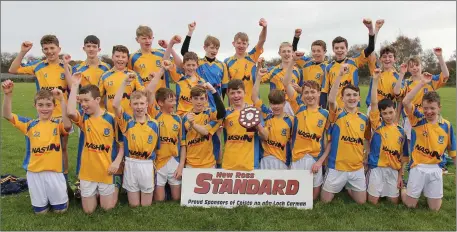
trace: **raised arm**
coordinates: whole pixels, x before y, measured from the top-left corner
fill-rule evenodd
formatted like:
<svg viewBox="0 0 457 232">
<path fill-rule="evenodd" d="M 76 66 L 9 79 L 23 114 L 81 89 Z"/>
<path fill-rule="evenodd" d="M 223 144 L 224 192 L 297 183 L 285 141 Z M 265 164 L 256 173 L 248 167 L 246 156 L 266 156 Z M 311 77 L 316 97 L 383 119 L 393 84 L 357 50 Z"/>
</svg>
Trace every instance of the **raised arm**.
<svg viewBox="0 0 457 232">
<path fill-rule="evenodd" d="M 71 120 L 68 118 L 67 113 L 67 108 L 65 100 L 63 96 L 63 92 L 59 89 L 57 88 L 55 88 L 51 91 L 54 97 L 54 99 L 60 101 L 62 113 L 62 120 L 64 127 L 64 129 L 68 132 L 70 132 L 72 125 Z"/>
<path fill-rule="evenodd" d="M 286 90 L 287 96 L 288 94 L 289 99 L 293 99 L 295 92 L 296 92 L 291 83 L 292 78 L 293 68 L 295 63 L 295 59 L 297 59 L 297 58 L 294 54 L 294 61 L 289 62 L 288 67 L 287 65 L 285 75 L 283 79 L 283 84 Z"/>
<path fill-rule="evenodd" d="M 197 124 L 195 123 L 195 119 L 196 115 L 192 112 L 190 112 L 186 114 L 187 123 L 188 121 L 190 126 L 190 127 L 194 129 L 195 129 L 195 131 L 201 135 L 205 136 L 209 134 L 209 130 L 203 125 Z"/>
<path fill-rule="evenodd" d="M 302 29 L 295 29 L 295 32 L 292 44 L 293 50 L 294 52 L 297 51 L 298 47 L 298 43 L 302 32 Z"/>
<path fill-rule="evenodd" d="M 215 99 L 216 109 L 216 116 L 217 120 L 221 119 L 225 117 L 226 113 L 225 107 L 220 95 L 218 93 L 216 89 L 208 82 L 207 82 L 203 84 L 203 87 L 212 94 L 214 101 Z"/>
<path fill-rule="evenodd" d="M 432 75 L 429 73 L 424 73 L 419 83 L 407 94 L 406 95 L 402 102 L 405 109 L 407 113 L 410 112 L 412 112 L 413 108 L 412 102 L 414 98 L 425 85 L 431 82 L 432 78 Z"/>
<path fill-rule="evenodd" d="M 112 104 L 114 111 L 116 117 L 121 117 L 122 112 L 122 108 L 121 103 L 126 86 L 130 84 L 135 80 L 136 76 L 134 73 L 127 73 L 121 85 L 116 93 Z"/>
<path fill-rule="evenodd" d="M 68 86 L 71 86 L 71 78 L 72 68 L 70 64 L 69 63 L 71 60 L 71 56 L 68 54 L 64 54 L 63 56 L 64 70 L 65 79 L 67 83 Z"/>
<path fill-rule="evenodd" d="M 332 87 L 329 93 L 328 98 L 329 109 L 334 110 L 338 109 L 337 108 L 337 104 L 336 101 L 340 83 L 343 75 L 349 72 L 349 69 L 347 64 L 341 64 L 341 65 L 338 76 L 337 77 L 332 85 Z"/>
<path fill-rule="evenodd" d="M 77 95 L 79 91 L 79 87 L 81 82 L 82 75 L 80 72 L 76 72 L 78 73 L 73 74 L 72 79 L 71 89 L 70 94 L 68 100 L 67 113 L 69 118 L 73 120 L 75 120 L 77 116 L 77 108 L 76 110 L 77 104 Z"/>
<path fill-rule="evenodd" d="M 29 52 L 33 45 L 33 43 L 28 41 L 26 41 L 21 44 L 21 49 L 20 51 L 13 61 L 9 69 L 9 73 L 16 74 L 18 73 L 18 69 L 20 68 L 21 62 L 22 60 L 28 52 Z"/>
<path fill-rule="evenodd" d="M 376 21 L 375 28 L 375 34 L 374 43 L 376 43 L 378 35 L 378 34 L 384 23 L 384 19 L 380 19 Z"/>
<path fill-rule="evenodd" d="M 395 95 L 398 96 L 401 94 L 401 91 L 403 83 L 403 79 L 407 71 L 407 65 L 403 63 L 403 64 L 400 65 L 400 72 L 399 77 L 396 82 L 393 90 Z"/>
<path fill-rule="evenodd" d="M 174 35 L 168 44 L 163 40 L 159 41 L 159 45 L 163 46 L 161 47 L 166 47 L 166 50 L 163 57 L 163 60 L 168 60 L 170 59 L 170 55 L 173 55 L 173 59 L 177 67 L 182 67 L 182 60 L 178 54 L 174 51 L 173 47 L 176 43 L 177 44 L 181 43 L 181 37 L 177 35 Z"/>
<path fill-rule="evenodd" d="M 262 77 L 263 76 L 267 73 L 267 69 L 263 68 L 264 60 L 264 58 L 263 57 L 259 57 L 259 58 L 256 65 L 257 65 L 257 69 L 255 82 L 252 90 L 251 99 L 252 100 L 254 104 L 258 101 L 259 101 L 259 90 Z"/>
<path fill-rule="evenodd" d="M 196 22 L 195 21 L 189 24 L 188 25 L 188 33 L 185 39 L 181 48 L 181 55 L 184 56 L 189 50 L 190 43 L 193 32 L 194 31 L 196 26 Z"/>
<path fill-rule="evenodd" d="M 263 49 L 263 46 L 266 40 L 267 34 L 267 21 L 263 18 L 261 18 L 259 22 L 259 26 L 263 27 L 262 28 L 262 30 L 259 36 L 259 39 L 256 47 L 260 50 Z"/>
<path fill-rule="evenodd" d="M 13 117 L 12 112 L 12 94 L 14 86 L 14 85 L 13 81 L 9 80 L 5 80 L 2 84 L 2 86 L 4 97 L 3 101 L 2 114 L 4 118 L 10 121 Z"/>
<path fill-rule="evenodd" d="M 378 110 L 378 99 L 377 94 L 378 90 L 378 86 L 381 70 L 379 69 L 375 69 L 373 73 L 372 82 L 371 99 L 371 104 L 370 104 L 372 112 L 374 110 Z"/>
<path fill-rule="evenodd" d="M 369 55 L 374 51 L 375 47 L 375 35 L 372 22 L 371 19 L 364 19 L 363 21 L 364 25 L 368 28 L 369 32 L 369 40 L 367 48 L 366 47 L 364 51 L 365 57 L 371 56 Z"/>
<path fill-rule="evenodd" d="M 436 48 L 434 48 L 434 52 L 438 59 L 440 67 L 443 77 L 443 81 L 444 83 L 448 81 L 450 75 L 449 72 L 448 68 L 446 64 L 442 55 L 442 48 L 438 47 Z"/>
<path fill-rule="evenodd" d="M 167 60 L 165 62 L 165 59 L 162 63 L 161 67 L 163 67 L 158 71 L 160 72 L 150 73 L 149 75 L 149 79 L 150 77 L 151 81 L 145 89 L 145 90 L 148 94 L 148 103 L 149 105 L 153 104 L 155 100 L 155 96 L 156 88 L 161 78 L 164 74 L 165 70 L 164 69 L 164 63 L 168 64 L 166 63 L 168 62 L 170 66 L 171 64 L 171 62 Z"/>
</svg>

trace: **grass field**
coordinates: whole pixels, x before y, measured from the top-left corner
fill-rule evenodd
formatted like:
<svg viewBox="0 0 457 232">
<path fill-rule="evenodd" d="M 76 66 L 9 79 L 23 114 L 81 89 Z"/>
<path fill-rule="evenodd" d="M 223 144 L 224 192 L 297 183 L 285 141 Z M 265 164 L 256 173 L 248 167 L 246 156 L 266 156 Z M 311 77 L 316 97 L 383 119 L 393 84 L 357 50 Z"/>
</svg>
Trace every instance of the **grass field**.
<svg viewBox="0 0 457 232">
<path fill-rule="evenodd" d="M 418 209 L 411 210 L 402 205 L 395 206 L 383 200 L 377 207 L 369 204 L 357 205 L 344 193 L 338 194 L 332 203 L 326 205 L 316 201 L 313 210 L 303 210 L 276 208 L 259 208 L 253 209 L 244 207 L 232 209 L 206 209 L 181 207 L 178 202 L 155 203 L 150 207 L 133 209 L 129 208 L 126 197 L 122 196 L 119 204 L 113 211 L 105 212 L 99 209 L 92 215 L 84 215 L 79 202 L 71 201 L 69 211 L 63 215 L 50 214 L 35 216 L 32 211 L 28 192 L 13 196 L 1 197 L 1 230 L 158 230 L 313 230 L 437 230 L 456 231 L 456 203 L 455 166 L 449 166 L 450 175 L 444 176 L 444 196 L 441 210 L 437 213 L 429 211 L 425 199 L 421 198 Z M 1 174 L 8 173 L 24 177 L 26 172 L 21 168 L 25 148 L 24 137 L 2 118 L 1 123 Z M 35 85 L 31 83 L 17 83 L 15 87 L 13 102 L 13 112 L 25 116 L 32 117 L 36 115 L 32 100 L 35 92 Z M 442 114 L 455 126 L 456 116 L 455 103 L 456 88 L 445 88 L 438 91 L 442 97 Z M 70 180 L 75 181 L 75 169 L 77 146 L 77 135 L 73 133 L 70 139 L 69 151 L 70 157 Z M 266 96 L 268 85 L 262 85 L 262 98 L 267 102 Z M 362 96 L 366 96 L 368 88 L 362 87 Z M 365 106 L 361 112 L 366 112 Z"/>
</svg>

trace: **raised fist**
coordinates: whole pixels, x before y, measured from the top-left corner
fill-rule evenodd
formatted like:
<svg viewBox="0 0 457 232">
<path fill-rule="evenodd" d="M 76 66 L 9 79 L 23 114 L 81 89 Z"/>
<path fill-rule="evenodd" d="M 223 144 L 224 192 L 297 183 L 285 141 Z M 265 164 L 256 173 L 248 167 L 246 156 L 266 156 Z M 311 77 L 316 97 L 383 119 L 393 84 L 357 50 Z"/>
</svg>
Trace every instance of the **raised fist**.
<svg viewBox="0 0 457 232">
<path fill-rule="evenodd" d="M 368 29 L 372 28 L 373 24 L 372 26 L 372 20 L 370 19 L 363 19 L 363 23 Z"/>
<path fill-rule="evenodd" d="M 442 48 L 438 47 L 437 47 L 433 49 L 434 53 L 437 57 L 442 56 Z"/>
<path fill-rule="evenodd" d="M 12 81 L 8 79 L 3 82 L 2 83 L 2 88 L 5 95 L 7 94 L 11 94 L 13 90 L 14 86 L 14 85 L 13 81 Z"/>
<path fill-rule="evenodd" d="M 407 71 L 407 64 L 403 63 L 400 65 L 400 73 L 404 75 Z"/>
<path fill-rule="evenodd" d="M 382 28 L 382 27 L 384 23 L 384 19 L 378 19 L 376 22 L 375 27 L 377 32 L 378 31 Z"/>
<path fill-rule="evenodd" d="M 170 42 L 172 44 L 177 44 L 181 43 L 181 39 L 182 40 L 180 36 L 178 35 L 174 35 L 176 36 L 173 36 Z"/>
<path fill-rule="evenodd" d="M 168 60 L 163 60 L 161 66 L 162 64 L 162 66 L 165 70 L 169 70 L 171 67 L 172 66 L 172 62 Z"/>
<path fill-rule="evenodd" d="M 165 49 L 168 47 L 168 43 L 164 40 L 159 40 L 158 42 L 159 46 Z"/>
<path fill-rule="evenodd" d="M 21 52 L 25 52 L 26 53 L 33 47 L 33 43 L 29 41 L 26 41 L 22 43 L 21 46 Z"/>
<path fill-rule="evenodd" d="M 60 89 L 56 88 L 52 89 L 51 91 L 53 95 L 54 99 L 59 100 L 61 101 L 63 98 L 63 93 Z"/>
<path fill-rule="evenodd" d="M 267 21 L 263 18 L 262 17 L 259 21 L 259 26 L 266 27 L 267 27 Z"/>
<path fill-rule="evenodd" d="M 295 37 L 299 38 L 301 36 L 302 30 L 303 29 L 295 29 Z"/>
<path fill-rule="evenodd" d="M 194 31 L 196 27 L 196 22 L 195 21 L 189 24 L 188 25 L 188 30 L 190 31 Z"/>
<path fill-rule="evenodd" d="M 65 64 L 69 64 L 69 63 L 71 60 L 71 56 L 68 54 L 64 54 L 62 58 L 62 59 L 64 63 Z"/>
</svg>

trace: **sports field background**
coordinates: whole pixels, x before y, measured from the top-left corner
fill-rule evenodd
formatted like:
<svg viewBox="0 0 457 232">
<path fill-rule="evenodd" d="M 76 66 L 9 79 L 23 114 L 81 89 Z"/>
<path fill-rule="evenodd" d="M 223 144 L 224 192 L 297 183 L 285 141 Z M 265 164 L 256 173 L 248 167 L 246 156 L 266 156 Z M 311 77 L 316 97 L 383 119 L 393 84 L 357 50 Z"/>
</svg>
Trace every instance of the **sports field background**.
<svg viewBox="0 0 457 232">
<path fill-rule="evenodd" d="M 99 209 L 92 215 L 84 215 L 79 202 L 71 201 L 69 211 L 61 216 L 50 212 L 46 215 L 35 216 L 32 210 L 28 191 L 18 195 L 1 197 L 1 230 L 158 230 L 300 230 L 437 230 L 456 231 L 456 203 L 455 166 L 448 166 L 450 174 L 444 177 L 444 196 L 441 210 L 437 213 L 428 210 L 426 200 L 421 198 L 418 208 L 411 210 L 402 205 L 395 206 L 383 199 L 377 207 L 369 204 L 357 205 L 344 192 L 337 195 L 332 203 L 326 204 L 315 202 L 313 210 L 304 210 L 277 208 L 258 208 L 254 209 L 245 207 L 231 209 L 217 209 L 191 208 L 181 207 L 178 202 L 155 203 L 150 207 L 143 207 L 131 209 L 128 204 L 126 196 L 120 196 L 120 204 L 114 209 L 108 212 Z M 3 119 L 1 119 L 1 174 L 8 173 L 25 178 L 25 171 L 21 168 L 24 155 L 25 143 L 24 136 Z M 13 112 L 28 117 L 36 117 L 36 112 L 33 106 L 33 96 L 36 92 L 34 83 L 16 83 L 13 98 Z M 438 91 L 442 98 L 442 113 L 455 127 L 456 115 L 456 88 L 443 88 Z M 70 138 L 69 148 L 70 170 L 69 177 L 74 183 L 77 146 L 77 136 L 74 132 Z M 362 112 L 366 113 L 365 98 L 369 88 L 362 86 Z M 268 85 L 261 85 L 262 98 L 267 104 Z"/>
</svg>

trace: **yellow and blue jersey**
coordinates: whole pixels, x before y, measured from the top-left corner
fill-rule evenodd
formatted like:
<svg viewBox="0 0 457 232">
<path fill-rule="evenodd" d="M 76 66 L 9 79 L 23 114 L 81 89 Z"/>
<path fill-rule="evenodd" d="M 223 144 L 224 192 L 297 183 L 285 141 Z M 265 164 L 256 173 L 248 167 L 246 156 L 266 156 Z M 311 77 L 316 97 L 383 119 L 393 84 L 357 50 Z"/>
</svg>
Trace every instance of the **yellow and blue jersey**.
<svg viewBox="0 0 457 232">
<path fill-rule="evenodd" d="M 319 85 L 320 89 L 326 89 L 327 82 L 326 79 L 326 67 L 329 63 L 325 61 L 320 63 L 313 61 L 312 62 L 312 58 L 303 56 L 300 60 L 297 61 L 297 65 L 301 68 L 303 76 L 303 80 L 305 81 L 309 81 L 311 80 L 317 82 Z"/>
<path fill-rule="evenodd" d="M 237 59 L 236 56 L 233 56 L 225 59 L 224 62 L 227 66 L 229 80 L 238 79 L 242 80 L 245 86 L 245 102 L 252 105 L 252 101 L 251 97 L 252 91 L 256 76 L 256 63 L 258 59 L 263 52 L 263 49 L 255 47 L 241 59 Z"/>
<path fill-rule="evenodd" d="M 343 109 L 339 108 L 336 110 L 330 110 L 329 115 L 329 120 L 332 125 L 330 129 L 331 141 L 331 150 L 328 159 L 328 167 L 340 171 L 345 171 L 349 172 L 358 170 L 363 168 L 363 161 L 364 155 L 363 151 L 364 147 L 364 136 L 368 120 L 365 114 L 359 112 L 351 113 Z"/>
<path fill-rule="evenodd" d="M 81 86 L 91 85 L 95 85 L 97 86 L 103 74 L 111 69 L 110 65 L 104 62 L 100 61 L 99 60 L 99 64 L 96 66 L 89 66 L 85 61 L 72 67 L 72 74 L 78 72 L 82 73 Z"/>
<path fill-rule="evenodd" d="M 220 143 L 215 143 L 214 140 L 219 138 L 213 134 L 215 134 L 221 124 L 221 120 L 217 120 L 216 116 L 217 112 L 212 107 L 206 110 L 195 115 L 194 119 L 194 123 L 203 126 L 208 130 L 209 134 L 207 135 L 202 135 L 192 128 L 191 127 L 186 116 L 183 117 L 182 138 L 182 144 L 186 146 L 186 164 L 187 164 L 194 168 L 210 168 L 216 165 L 216 161 L 218 157 L 220 148 Z"/>
<path fill-rule="evenodd" d="M 182 76 L 180 80 L 176 83 L 176 89 L 177 109 L 176 114 L 180 115 L 178 116 L 183 116 L 183 115 L 191 110 L 193 106 L 192 105 L 190 92 L 191 92 L 192 87 L 196 86 L 196 85 L 205 83 L 205 80 L 202 78 L 197 74 L 195 74 L 195 77 L 188 76 L 186 75 Z M 210 95 L 212 94 L 208 94 L 206 95 Z"/>
<path fill-rule="evenodd" d="M 145 86 L 146 86 L 152 81 L 149 77 L 149 73 L 150 74 L 154 72 L 159 72 L 161 68 L 161 64 L 165 51 L 164 49 L 152 49 L 150 53 L 143 53 L 139 50 L 129 56 L 128 69 L 134 70 L 138 74 Z M 161 79 L 157 85 L 156 90 L 162 87 L 166 88 L 170 88 L 170 80 L 176 81 L 179 80 L 179 76 L 170 75 L 172 74 L 167 70 L 161 78 Z"/>
<path fill-rule="evenodd" d="M 341 97 L 341 92 L 344 87 L 350 84 L 359 87 L 359 79 L 358 72 L 361 67 L 366 64 L 368 59 L 365 56 L 364 50 L 361 53 L 351 58 L 347 58 L 340 63 L 333 61 L 326 66 L 326 82 L 323 86 L 322 92 L 327 93 L 328 94 L 339 74 L 340 68 L 342 63 L 348 64 L 349 72 L 343 75 L 340 83 L 338 87 L 337 104 L 339 107 L 343 107 L 343 103 Z"/>
<path fill-rule="evenodd" d="M 198 62 L 198 66 L 197 71 L 198 75 L 203 78 L 207 82 L 208 82 L 215 88 L 219 95 L 222 95 L 222 89 L 226 89 L 229 81 L 228 72 L 227 67 L 225 63 L 218 60 L 216 60 L 213 62 L 209 62 L 206 58 L 200 58 Z M 212 95 L 209 93 L 208 98 L 210 107 L 215 109 L 216 107 L 215 101 Z"/>
<path fill-rule="evenodd" d="M 26 154 L 22 166 L 26 171 L 35 172 L 49 171 L 62 173 L 64 170 L 61 146 L 61 135 L 68 135 L 68 132 L 64 129 L 63 122 L 59 120 L 40 121 L 39 119 L 32 119 L 12 114 L 12 118 L 9 122 L 26 136 L 26 149 L 25 147 Z"/>
<path fill-rule="evenodd" d="M 130 158 L 142 160 L 155 160 L 156 156 L 156 151 L 160 148 L 159 137 L 159 129 L 158 122 L 147 115 L 147 119 L 144 123 L 140 123 L 136 121 L 132 116 L 124 112 L 123 111 L 121 117 L 117 117 L 116 119 L 120 129 L 123 135 L 124 155 Z"/>
<path fill-rule="evenodd" d="M 259 136 L 257 132 L 248 132 L 246 128 L 242 127 L 239 122 L 240 112 L 232 107 L 226 109 L 226 115 L 223 124 L 224 129 L 223 130 L 225 146 L 222 164 L 222 168 L 228 170 L 248 170 L 258 169 L 260 164 L 261 154 L 260 150 L 261 148 Z M 261 116 L 261 122 L 264 126 L 263 118 Z"/>
<path fill-rule="evenodd" d="M 126 74 L 130 72 L 136 74 L 134 71 L 127 69 L 123 71 L 119 71 L 112 69 L 103 74 L 98 85 L 100 92 L 101 96 L 104 97 L 105 107 L 109 112 L 114 113 L 113 102 L 115 96 L 118 90 L 123 83 L 126 77 Z M 132 115 L 133 113 L 132 109 L 130 106 L 130 94 L 136 90 L 144 90 L 144 86 L 142 80 L 137 74 L 137 79 L 134 80 L 126 86 L 121 102 L 122 107 L 128 114 Z"/>
<path fill-rule="evenodd" d="M 290 141 L 293 124 L 296 117 L 285 114 L 280 118 L 274 116 L 272 110 L 269 108 L 260 100 L 255 103 L 256 108 L 260 109 L 263 115 L 265 127 L 269 132 L 268 140 L 262 140 L 261 143 L 262 144 L 261 155 L 262 157 L 269 156 L 273 156 L 280 160 L 288 165 L 291 159 L 291 150 Z"/>
<path fill-rule="evenodd" d="M 270 83 L 270 91 L 276 89 L 281 90 L 285 92 L 285 89 L 283 84 L 283 80 L 285 76 L 286 69 L 282 69 L 282 65 L 278 65 L 274 67 L 273 67 L 268 70 L 268 73 L 263 76 L 261 82 L 265 82 L 269 81 Z M 294 66 L 292 73 L 292 76 L 291 83 L 299 84 L 297 85 L 301 86 L 303 85 L 303 77 L 302 73 L 300 69 Z M 286 93 L 286 95 L 286 100 L 288 97 Z"/>
<path fill-rule="evenodd" d="M 399 79 L 399 74 L 395 71 L 383 71 L 380 75 L 378 82 L 378 86 L 377 97 L 378 102 L 384 99 L 388 99 L 393 100 L 395 99 L 394 88 L 398 79 Z M 371 99 L 371 95 L 372 87 L 373 83 L 371 78 L 370 82 L 368 94 L 366 98 L 366 105 L 370 107 Z"/>
<path fill-rule="evenodd" d="M 163 167 L 171 158 L 175 158 L 179 162 L 180 152 L 182 137 L 182 118 L 175 114 L 169 114 L 161 112 L 157 105 L 153 105 L 148 107 L 149 115 L 155 119 L 158 123 L 159 127 L 160 148 L 161 149 L 157 150 L 155 164 L 157 170 Z"/>
<path fill-rule="evenodd" d="M 325 149 L 324 143 L 327 138 L 326 131 L 329 126 L 328 119 L 329 115 L 328 111 L 320 107 L 313 110 L 309 109 L 302 101 L 296 93 L 293 99 L 289 100 L 291 106 L 295 113 L 294 125 L 292 133 L 292 161 L 295 162 L 299 160 L 308 154 L 316 160 L 322 155 Z"/>
<path fill-rule="evenodd" d="M 440 117 L 437 123 L 433 124 L 428 122 L 423 114 L 418 107 L 413 107 L 412 112 L 406 112 L 410 121 L 412 126 L 410 147 L 411 155 L 410 161 L 411 167 L 413 167 L 419 164 L 439 164 L 444 158 L 443 154 L 446 149 L 449 157 L 456 157 L 456 141 L 453 127 L 450 122 Z"/>
<path fill-rule="evenodd" d="M 370 168 L 383 167 L 389 167 L 395 170 L 399 170 L 401 167 L 401 161 L 409 158 L 409 153 L 407 139 L 403 128 L 396 124 L 388 125 L 381 119 L 380 112 L 376 109 L 372 109 L 370 112 L 369 118 L 371 126 L 374 131 L 371 141 L 370 148 L 370 152 L 368 158 L 368 164 Z"/>
<path fill-rule="evenodd" d="M 78 147 L 77 172 L 79 179 L 87 181 L 114 184 L 114 176 L 109 174 L 108 173 L 108 169 L 117 156 L 118 152 L 118 142 L 122 136 L 117 133 L 119 133 L 118 128 L 114 115 L 105 110 L 102 115 L 98 117 L 94 117 L 83 113 L 83 111 L 78 111 L 76 118 L 72 120 L 81 130 Z"/>
<path fill-rule="evenodd" d="M 64 64 L 61 62 L 57 64 L 51 64 L 46 60 L 36 60 L 28 63 L 24 65 L 22 63 L 16 73 L 22 74 L 26 74 L 35 75 L 36 79 L 35 78 L 36 90 L 38 91 L 42 89 L 51 90 L 58 87 L 63 93 L 63 95 L 66 102 L 68 98 L 68 87 L 67 82 L 65 76 Z M 52 115 L 54 117 L 61 117 L 62 115 L 60 101 L 56 99 L 56 105 Z"/>
</svg>

